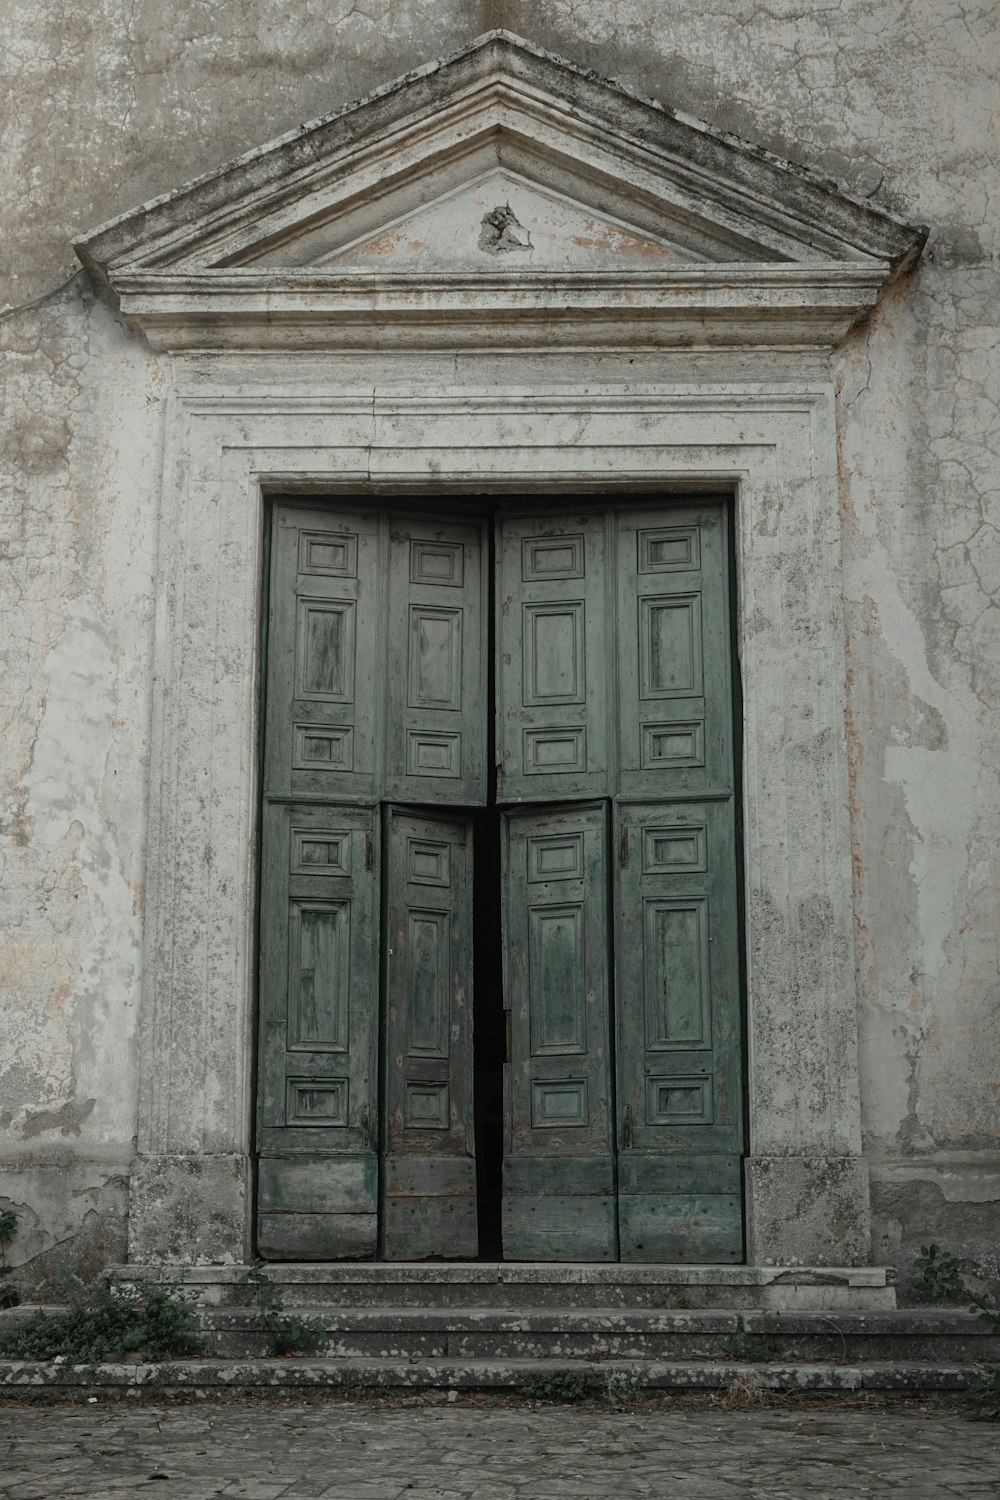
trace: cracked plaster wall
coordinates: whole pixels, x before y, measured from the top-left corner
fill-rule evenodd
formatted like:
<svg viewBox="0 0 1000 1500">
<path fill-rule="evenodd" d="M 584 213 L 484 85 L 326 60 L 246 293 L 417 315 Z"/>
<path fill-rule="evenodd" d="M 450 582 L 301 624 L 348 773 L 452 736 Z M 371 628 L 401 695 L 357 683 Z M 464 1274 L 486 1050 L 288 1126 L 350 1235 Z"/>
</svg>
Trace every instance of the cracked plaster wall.
<svg viewBox="0 0 1000 1500">
<path fill-rule="evenodd" d="M 638 90 L 813 167 L 933 228 L 923 263 L 835 359 L 846 574 L 861 1045 L 866 1141 L 872 1158 L 876 1258 L 907 1263 L 914 1245 L 929 1235 L 995 1260 L 1000 1214 L 997 841 L 1000 830 L 1000 609 L 997 212 L 998 13 L 989 0 L 842 0 L 838 3 L 736 0 L 549 0 L 549 4 L 308 0 L 291 10 L 270 0 L 181 0 L 167 11 L 149 0 L 99 1 L 71 15 L 48 0 L 18 0 L 9 13 L 2 67 L 15 106 L 1 181 L 3 304 L 33 300 L 75 270 L 69 237 L 500 24 Z M 134 1043 L 140 969 L 144 809 L 162 371 L 79 276 L 54 298 L 2 321 L 6 472 L 0 566 L 3 740 L 0 791 L 4 1045 L 0 1058 L 3 1160 L 28 1171 L 1 1188 L 19 1206 L 25 1228 L 15 1257 L 121 1253 L 122 1189 L 135 1131 Z"/>
</svg>

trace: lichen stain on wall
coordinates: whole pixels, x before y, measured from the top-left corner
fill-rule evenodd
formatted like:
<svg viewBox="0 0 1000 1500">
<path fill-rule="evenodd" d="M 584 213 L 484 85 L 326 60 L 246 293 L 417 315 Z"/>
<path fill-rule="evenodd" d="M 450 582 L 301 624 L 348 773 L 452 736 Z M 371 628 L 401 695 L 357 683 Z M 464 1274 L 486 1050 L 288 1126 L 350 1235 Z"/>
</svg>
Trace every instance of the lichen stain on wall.
<svg viewBox="0 0 1000 1500">
<path fill-rule="evenodd" d="M 910 288 L 895 289 L 885 310 L 842 354 L 838 405 L 845 509 L 844 541 L 852 683 L 851 731 L 857 781 L 856 856 L 863 885 L 857 892 L 867 1130 L 870 1150 L 884 1156 L 982 1148 L 998 1131 L 996 1058 L 982 1040 L 997 1028 L 996 957 L 988 932 L 995 920 L 999 882 L 989 859 L 996 845 L 1000 761 L 995 721 L 1000 695 L 982 676 L 995 652 L 997 572 L 987 595 L 983 576 L 1000 566 L 996 531 L 986 523 L 997 481 L 976 470 L 978 453 L 992 442 L 981 421 L 982 370 L 951 355 L 948 330 L 936 326 L 945 276 L 933 261 Z M 978 621 L 982 638 L 973 643 L 963 631 L 965 622 Z"/>
<path fill-rule="evenodd" d="M 34 1093 L 21 1097 L 22 1123 L 16 1112 L 11 1123 L 24 1140 L 37 1135 L 38 1108 L 70 1103 L 80 1092 L 105 1091 L 108 1076 L 127 1079 L 129 1066 L 128 1030 L 122 1026 L 122 1004 L 133 1004 L 138 961 L 132 896 L 124 880 L 107 799 L 113 797 L 114 770 L 109 768 L 116 665 L 104 623 L 90 600 L 79 598 L 68 608 L 62 628 L 42 667 L 46 690 L 22 785 L 23 813 L 33 832 L 20 854 L 33 865 L 33 902 L 21 904 L 20 920 L 6 939 L 2 967 L 12 992 L 6 997 L 19 1072 L 36 1078 Z M 128 1130 L 129 1108 L 110 1126 L 111 1140 Z M 93 1122 L 100 1129 L 100 1113 L 122 1114 L 111 1098 Z"/>
<path fill-rule="evenodd" d="M 6 264 L 0 267 L 1 297 L 13 303 L 30 299 L 76 267 L 69 243 L 74 233 L 93 226 L 301 123 L 360 97 L 398 75 L 470 40 L 483 28 L 480 5 L 463 0 L 371 0 L 362 8 L 350 0 L 304 0 L 292 9 L 266 0 L 179 0 L 166 14 L 153 0 L 98 0 L 70 14 L 53 0 L 36 0 L 21 7 L 18 24 L 6 30 L 0 77 L 19 106 L 0 197 L 5 224 Z"/>
<path fill-rule="evenodd" d="M 120 1185 L 135 1133 L 134 1047 L 140 976 L 142 883 L 147 764 L 153 556 L 156 532 L 155 477 L 159 467 L 158 381 L 146 356 L 80 281 L 44 304 L 0 323 L 5 379 L 6 455 L 13 457 L 0 556 L 0 880 L 4 915 L 0 929 L 0 1001 L 8 1044 L 0 1055 L 0 1196 L 15 1204 L 22 1224 L 14 1260 L 63 1252 L 69 1258 L 120 1234 L 123 1210 Z"/>
</svg>

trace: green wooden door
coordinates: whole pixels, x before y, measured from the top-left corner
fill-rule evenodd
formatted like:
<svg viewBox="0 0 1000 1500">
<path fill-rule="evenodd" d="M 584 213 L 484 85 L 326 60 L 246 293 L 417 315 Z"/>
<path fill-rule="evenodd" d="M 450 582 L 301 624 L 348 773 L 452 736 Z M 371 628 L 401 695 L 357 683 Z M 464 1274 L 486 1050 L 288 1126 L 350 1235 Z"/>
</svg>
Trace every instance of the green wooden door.
<svg viewBox="0 0 1000 1500">
<path fill-rule="evenodd" d="M 655 514 L 644 508 L 621 510 L 616 516 L 620 790 L 615 811 L 618 856 L 615 880 L 619 1250 L 623 1260 L 727 1262 L 743 1259 L 741 1160 L 744 1137 L 740 1029 L 739 948 L 727 522 L 725 506 L 694 504 Z"/>
<path fill-rule="evenodd" d="M 391 805 L 402 798 L 427 804 L 475 806 L 485 799 L 486 740 L 483 524 L 369 510 L 276 504 L 272 519 L 264 732 L 257 1140 L 259 1154 L 257 1231 L 260 1254 L 277 1258 L 326 1259 L 401 1254 L 475 1253 L 474 1167 L 469 1106 L 471 958 L 468 905 L 472 850 L 466 823 L 405 816 Z M 448 888 L 406 862 L 421 840 L 447 847 Z M 406 981 L 382 941 L 384 905 L 385 929 L 405 952 L 415 922 Z M 433 1123 L 432 1095 L 439 1084 L 436 1108 L 448 1110 L 444 1129 Z M 386 1039 L 384 1086 L 379 1085 L 379 1031 Z M 383 824 L 390 860 L 382 872 Z"/>
<path fill-rule="evenodd" d="M 503 1172 L 503 1241 L 505 1258 L 603 1261 L 616 1259 L 612 1086 L 609 1023 L 608 829 L 605 803 L 584 806 L 521 809 L 504 815 L 504 893 L 505 1004 L 508 1009 L 509 1056 L 506 1074 L 506 1139 Z"/>
<path fill-rule="evenodd" d="M 379 518 L 370 514 L 280 505 L 273 511 L 266 692 L 260 925 L 257 1234 L 259 1253 L 276 1258 L 316 1259 L 374 1255 L 377 1238 L 379 815 L 376 803 L 377 647 L 382 609 Z"/>
<path fill-rule="evenodd" d="M 666 507 L 637 505 L 501 517 L 498 545 L 498 795 L 503 803 L 549 803 L 509 814 L 504 884 L 507 1001 L 512 1017 L 504 1191 L 505 1253 L 522 1257 L 724 1262 L 742 1259 L 741 1159 L 743 1143 L 738 911 L 727 515 L 724 504 L 700 502 Z M 574 827 L 587 859 L 572 876 L 533 876 L 529 853 L 546 829 L 569 841 Z M 568 1039 L 564 1055 L 550 1045 L 553 1014 Z M 561 805 L 588 794 L 604 798 L 599 808 Z M 602 914 L 614 910 L 614 965 Z M 546 1118 L 542 1102 L 556 1079 L 563 1081 Z M 607 1135 L 603 1111 L 612 1095 L 613 1130 Z M 557 1099 L 568 1113 L 556 1121 Z"/>
<path fill-rule="evenodd" d="M 385 874 L 386 908 L 384 959 L 386 996 L 384 1078 L 386 1120 L 382 1194 L 382 1254 L 388 1259 L 411 1259 L 426 1256 L 469 1258 L 477 1254 L 477 1219 L 472 1088 L 472 830 L 468 817 L 432 816 L 408 809 L 388 808 L 385 817 L 386 841 Z"/>
<path fill-rule="evenodd" d="M 473 811 L 487 802 L 487 712 L 495 706 L 507 1046 L 502 1221 L 508 1259 L 733 1261 L 743 1254 L 739 1170 L 743 1146 L 736 823 L 726 506 L 700 500 L 684 504 L 602 504 L 502 512 L 496 520 L 496 705 L 487 704 L 485 548 L 482 523 L 365 509 L 276 506 L 272 534 L 262 829 L 258 1234 L 262 1254 L 297 1258 L 471 1256 L 476 1252 L 476 1186 L 472 1094 Z"/>
</svg>

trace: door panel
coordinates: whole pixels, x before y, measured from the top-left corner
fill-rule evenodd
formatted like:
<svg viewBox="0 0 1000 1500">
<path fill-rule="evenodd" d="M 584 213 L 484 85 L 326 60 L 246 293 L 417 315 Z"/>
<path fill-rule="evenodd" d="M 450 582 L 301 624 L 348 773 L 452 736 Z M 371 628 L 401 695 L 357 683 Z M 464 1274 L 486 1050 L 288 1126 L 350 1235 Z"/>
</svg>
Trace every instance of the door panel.
<svg viewBox="0 0 1000 1500">
<path fill-rule="evenodd" d="M 482 524 L 278 505 L 273 519 L 265 742 L 265 796 L 318 796 L 334 801 L 376 801 L 384 796 L 438 804 L 483 805 L 486 795 L 486 621 L 483 606 L 486 549 Z"/>
<path fill-rule="evenodd" d="M 486 705 L 484 695 L 487 623 L 482 606 L 485 552 L 482 525 L 393 517 L 390 523 L 386 727 L 386 796 L 436 804 L 482 805 L 485 801 Z"/>
<path fill-rule="evenodd" d="M 732 705 L 728 579 L 727 513 L 724 506 L 698 504 L 660 511 L 632 508 L 617 513 L 617 617 L 620 769 L 618 791 L 623 796 L 656 799 L 709 791 L 732 791 Z"/>
<path fill-rule="evenodd" d="M 622 1260 L 737 1261 L 743 1257 L 740 1165 L 743 1137 L 734 816 L 731 799 L 703 803 L 625 804 L 618 809 L 617 976 L 616 988 L 620 1239 Z"/>
<path fill-rule="evenodd" d="M 609 684 L 606 625 L 610 615 L 605 512 L 540 516 L 504 516 L 498 520 L 497 569 L 498 704 L 497 721 L 498 799 L 502 802 L 550 802 L 608 794 Z"/>
<path fill-rule="evenodd" d="M 609 1035 L 607 812 L 603 804 L 569 808 L 532 809 L 504 814 L 504 873 L 505 1002 L 509 1011 L 509 1054 L 506 1072 L 507 1132 L 503 1177 L 503 1229 L 505 1257 L 515 1259 L 564 1260 L 611 1260 L 616 1256 Z"/>
<path fill-rule="evenodd" d="M 372 809 L 270 803 L 264 811 L 261 923 L 258 1230 L 261 1254 L 319 1260 L 375 1253 L 377 1204 L 377 1160 L 375 1146 L 378 911 L 376 854 L 377 812 Z"/>
<path fill-rule="evenodd" d="M 273 516 L 264 766 L 265 796 L 320 796 L 332 800 L 375 800 L 377 787 L 376 727 L 378 691 L 385 675 L 375 667 L 382 655 L 379 522 L 376 515 L 278 505 Z"/>
<path fill-rule="evenodd" d="M 474 1257 L 478 1250 L 472 1091 L 472 830 L 469 818 L 435 817 L 392 807 L 386 811 L 385 1100 L 382 1254 L 388 1259 L 428 1256 Z"/>
</svg>

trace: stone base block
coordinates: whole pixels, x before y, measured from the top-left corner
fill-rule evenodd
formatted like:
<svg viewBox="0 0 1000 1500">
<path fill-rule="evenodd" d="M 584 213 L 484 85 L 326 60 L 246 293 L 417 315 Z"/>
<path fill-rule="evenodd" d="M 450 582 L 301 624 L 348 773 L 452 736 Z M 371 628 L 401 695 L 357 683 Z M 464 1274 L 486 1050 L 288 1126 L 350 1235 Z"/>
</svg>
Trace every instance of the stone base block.
<svg viewBox="0 0 1000 1500">
<path fill-rule="evenodd" d="M 155 1155 L 136 1157 L 132 1168 L 129 1193 L 129 1259 L 136 1263 L 183 1261 L 187 1263 L 240 1262 L 249 1259 L 248 1216 L 250 1160 L 245 1154 Z"/>
<path fill-rule="evenodd" d="M 748 1158 L 745 1163 L 747 1223 L 747 1260 L 754 1265 L 852 1266 L 869 1264 L 871 1252 L 871 1226 L 867 1161 L 862 1157 L 793 1156 Z"/>
</svg>

